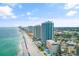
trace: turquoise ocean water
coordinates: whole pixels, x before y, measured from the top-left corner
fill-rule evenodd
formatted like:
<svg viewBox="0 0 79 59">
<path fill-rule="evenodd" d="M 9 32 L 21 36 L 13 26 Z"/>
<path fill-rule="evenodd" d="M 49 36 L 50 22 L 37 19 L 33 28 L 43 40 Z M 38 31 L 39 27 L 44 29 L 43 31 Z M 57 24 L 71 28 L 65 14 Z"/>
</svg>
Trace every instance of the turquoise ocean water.
<svg viewBox="0 0 79 59">
<path fill-rule="evenodd" d="M 17 30 L 17 28 L 0 28 L 0 56 L 16 56 L 18 51 L 18 47 L 19 39 L 19 34 Z"/>
</svg>

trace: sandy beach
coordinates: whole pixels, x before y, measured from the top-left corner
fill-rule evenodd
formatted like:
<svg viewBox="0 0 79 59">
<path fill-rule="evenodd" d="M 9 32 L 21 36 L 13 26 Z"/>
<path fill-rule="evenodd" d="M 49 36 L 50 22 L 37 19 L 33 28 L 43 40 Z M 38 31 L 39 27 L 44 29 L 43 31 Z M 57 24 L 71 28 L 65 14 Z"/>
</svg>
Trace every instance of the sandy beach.
<svg viewBox="0 0 79 59">
<path fill-rule="evenodd" d="M 20 30 L 18 30 L 20 37 L 19 43 L 18 46 L 19 50 L 17 54 L 17 56 L 28 56 L 27 50 L 25 45 L 22 33 L 21 34 Z"/>
<path fill-rule="evenodd" d="M 19 45 L 19 50 L 17 56 L 44 56 L 43 52 L 42 54 L 41 52 L 38 48 L 34 43 L 30 37 L 29 37 L 25 31 L 20 29 L 19 31 L 21 39 L 20 38 Z"/>
</svg>

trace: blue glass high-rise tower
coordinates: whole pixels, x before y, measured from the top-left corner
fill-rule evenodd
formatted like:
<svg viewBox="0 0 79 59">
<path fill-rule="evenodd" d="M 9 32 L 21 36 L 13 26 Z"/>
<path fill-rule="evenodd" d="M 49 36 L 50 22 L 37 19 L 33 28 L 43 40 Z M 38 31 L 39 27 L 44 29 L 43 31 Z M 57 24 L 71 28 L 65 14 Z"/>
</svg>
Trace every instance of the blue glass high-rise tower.
<svg viewBox="0 0 79 59">
<path fill-rule="evenodd" d="M 41 28 L 42 26 L 41 31 L 42 29 L 41 33 L 42 37 L 41 35 L 42 42 L 46 43 L 46 40 L 52 40 L 54 35 L 54 23 L 51 22 L 51 21 L 47 21 L 49 22 L 42 23 L 42 24 Z"/>
</svg>

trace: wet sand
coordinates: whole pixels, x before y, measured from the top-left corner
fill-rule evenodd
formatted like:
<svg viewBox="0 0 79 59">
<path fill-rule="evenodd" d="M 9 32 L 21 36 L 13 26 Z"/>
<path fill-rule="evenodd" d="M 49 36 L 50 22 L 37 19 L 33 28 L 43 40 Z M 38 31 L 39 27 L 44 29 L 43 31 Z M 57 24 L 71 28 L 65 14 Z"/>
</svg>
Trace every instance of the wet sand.
<svg viewBox="0 0 79 59">
<path fill-rule="evenodd" d="M 21 32 L 20 31 L 19 29 L 20 37 L 19 44 L 18 48 L 19 50 L 17 54 L 17 56 L 28 56 L 27 50 L 25 44 L 23 36 Z"/>
</svg>

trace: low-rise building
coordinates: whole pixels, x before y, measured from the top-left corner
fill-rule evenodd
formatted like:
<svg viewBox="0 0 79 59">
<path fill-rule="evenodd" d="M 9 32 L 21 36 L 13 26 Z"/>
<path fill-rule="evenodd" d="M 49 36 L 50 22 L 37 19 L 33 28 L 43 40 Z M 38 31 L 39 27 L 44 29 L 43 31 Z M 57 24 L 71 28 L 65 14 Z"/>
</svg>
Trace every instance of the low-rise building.
<svg viewBox="0 0 79 59">
<path fill-rule="evenodd" d="M 51 54 L 52 55 L 56 55 L 54 56 L 61 55 L 61 48 L 59 47 L 61 47 L 59 43 L 60 42 L 56 42 L 52 40 L 47 40 L 47 45 L 46 45 L 49 50 Z"/>
</svg>

